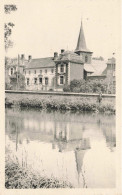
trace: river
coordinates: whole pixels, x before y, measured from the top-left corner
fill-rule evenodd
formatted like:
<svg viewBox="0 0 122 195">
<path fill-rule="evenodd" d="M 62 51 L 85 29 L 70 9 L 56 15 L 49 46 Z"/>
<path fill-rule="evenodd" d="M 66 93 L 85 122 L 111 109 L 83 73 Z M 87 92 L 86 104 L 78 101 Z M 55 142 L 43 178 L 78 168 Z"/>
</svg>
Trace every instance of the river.
<svg viewBox="0 0 122 195">
<path fill-rule="evenodd" d="M 30 109 L 10 108 L 6 108 L 6 137 L 5 135 L 6 147 L 11 151 L 11 155 L 17 159 L 21 166 L 37 171 L 41 174 L 50 177 L 52 176 L 62 180 L 68 181 L 76 188 L 115 188 L 116 174 L 116 166 L 115 162 L 116 148 L 115 115 L 109 115 L 93 113 L 77 113 L 53 111 L 36 110 Z"/>
</svg>

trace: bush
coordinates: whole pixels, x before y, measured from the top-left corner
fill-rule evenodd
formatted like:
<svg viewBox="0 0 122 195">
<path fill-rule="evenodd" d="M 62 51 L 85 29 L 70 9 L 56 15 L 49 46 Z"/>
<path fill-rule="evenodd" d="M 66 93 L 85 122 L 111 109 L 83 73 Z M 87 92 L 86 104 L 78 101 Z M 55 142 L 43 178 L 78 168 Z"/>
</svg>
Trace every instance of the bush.
<svg viewBox="0 0 122 195">
<path fill-rule="evenodd" d="M 107 93 L 107 87 L 108 85 L 106 81 L 101 82 L 99 81 L 91 80 L 87 80 L 81 79 L 83 80 L 78 80 L 74 79 L 74 80 L 70 82 L 70 86 L 64 88 L 66 89 L 63 90 L 68 91 L 75 92 L 90 93 L 98 93 L 102 92 L 103 93 Z"/>
<path fill-rule="evenodd" d="M 69 84 L 68 86 L 64 86 L 63 91 L 66 92 L 70 92 L 71 90 Z"/>
</svg>

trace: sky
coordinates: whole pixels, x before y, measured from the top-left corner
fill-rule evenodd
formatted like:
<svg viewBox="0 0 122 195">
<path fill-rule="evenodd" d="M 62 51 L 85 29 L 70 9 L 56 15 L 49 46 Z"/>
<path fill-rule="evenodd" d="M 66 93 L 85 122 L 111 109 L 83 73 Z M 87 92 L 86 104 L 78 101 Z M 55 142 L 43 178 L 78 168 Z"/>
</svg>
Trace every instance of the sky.
<svg viewBox="0 0 122 195">
<path fill-rule="evenodd" d="M 32 58 L 37 58 L 48 57 L 53 56 L 54 52 L 60 53 L 60 49 L 71 50 L 69 51 L 75 50 L 79 33 L 82 18 L 83 27 L 87 46 L 89 50 L 93 52 L 94 57 L 102 56 L 106 59 L 111 57 L 113 52 L 116 53 L 119 46 L 120 19 L 119 4 L 119 0 L 29 0 L 18 0 L 14 1 L 5 1 L 6 4 L 13 3 L 17 5 L 17 11 L 10 14 L 5 15 L 5 22 L 13 22 L 15 25 L 12 32 L 11 39 L 14 43 L 14 47 L 9 49 L 6 55 L 10 57 L 15 57 L 19 54 L 24 54 L 27 59 L 28 55 L 32 55 Z"/>
</svg>

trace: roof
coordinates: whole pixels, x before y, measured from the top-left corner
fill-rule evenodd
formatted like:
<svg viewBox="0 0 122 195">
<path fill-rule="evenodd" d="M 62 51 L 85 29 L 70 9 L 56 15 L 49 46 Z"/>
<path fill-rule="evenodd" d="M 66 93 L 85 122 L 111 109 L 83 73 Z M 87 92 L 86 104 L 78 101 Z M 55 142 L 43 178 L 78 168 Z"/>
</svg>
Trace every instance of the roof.
<svg viewBox="0 0 122 195">
<path fill-rule="evenodd" d="M 84 34 L 82 23 L 82 22 L 81 20 L 81 25 L 78 39 L 77 44 L 77 46 L 75 52 L 82 51 L 86 52 L 90 52 L 91 51 L 87 48 Z"/>
<path fill-rule="evenodd" d="M 33 59 L 29 62 L 27 63 L 26 68 L 27 69 L 33 68 L 31 69 L 35 68 L 39 68 L 46 67 L 44 68 L 48 67 L 46 68 L 50 67 L 54 67 L 55 65 L 55 61 L 54 63 L 53 57 L 48 57 L 44 58 Z"/>
<path fill-rule="evenodd" d="M 60 54 L 58 58 L 57 57 L 56 61 L 69 61 L 78 63 L 83 64 L 82 57 L 72 51 L 64 51 L 64 52 Z"/>
<path fill-rule="evenodd" d="M 107 64 L 115 64 L 116 63 L 116 59 L 113 57 L 111 58 L 109 58 L 107 62 Z"/>
<path fill-rule="evenodd" d="M 93 66 L 91 65 L 93 64 L 84 64 L 84 70 L 87 72 L 91 72 L 92 74 L 95 70 Z"/>
<path fill-rule="evenodd" d="M 91 63 L 95 71 L 94 72 L 94 73 L 89 76 L 102 76 L 106 75 L 107 67 L 106 61 L 105 60 L 101 61 L 103 60 L 93 60 L 92 58 L 92 63 Z"/>
</svg>

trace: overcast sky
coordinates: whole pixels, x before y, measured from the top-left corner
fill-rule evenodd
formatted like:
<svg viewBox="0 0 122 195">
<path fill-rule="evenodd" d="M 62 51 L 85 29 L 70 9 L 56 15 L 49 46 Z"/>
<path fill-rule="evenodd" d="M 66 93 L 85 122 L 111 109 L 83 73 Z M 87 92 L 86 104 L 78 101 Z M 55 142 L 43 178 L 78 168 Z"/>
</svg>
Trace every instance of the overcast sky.
<svg viewBox="0 0 122 195">
<path fill-rule="evenodd" d="M 11 2 L 16 3 L 18 10 L 15 12 L 5 16 L 5 21 L 11 21 L 16 25 L 14 26 L 11 38 L 14 42 L 14 47 L 10 49 L 7 54 L 9 56 L 14 57 L 20 54 L 25 54 L 25 56 L 32 55 L 32 58 L 38 58 L 52 56 L 54 52 L 60 53 L 60 49 L 71 50 L 75 50 L 80 29 L 81 19 L 82 18 L 83 25 L 86 41 L 87 46 L 89 50 L 93 51 L 93 56 L 102 56 L 105 58 L 111 57 L 113 52 L 117 53 L 116 52 L 118 46 L 119 40 L 118 31 L 119 33 L 119 24 L 119 0 L 29 0 L 23 0 L 17 1 L 4 1 L 8 3 Z"/>
</svg>

